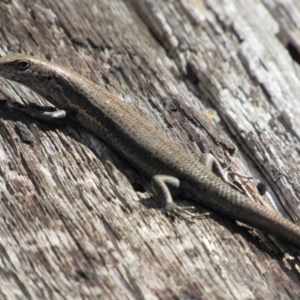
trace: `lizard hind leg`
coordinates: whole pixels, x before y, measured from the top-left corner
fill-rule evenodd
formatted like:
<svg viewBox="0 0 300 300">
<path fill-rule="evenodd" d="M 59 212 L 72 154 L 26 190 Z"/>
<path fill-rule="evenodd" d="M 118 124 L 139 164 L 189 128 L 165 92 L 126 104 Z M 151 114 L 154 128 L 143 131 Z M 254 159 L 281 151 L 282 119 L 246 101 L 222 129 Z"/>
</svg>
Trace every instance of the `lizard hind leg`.
<svg viewBox="0 0 300 300">
<path fill-rule="evenodd" d="M 218 161 L 213 155 L 209 153 L 206 153 L 201 156 L 200 162 L 205 165 L 205 167 L 214 173 L 214 174 L 218 176 L 225 182 L 242 193 L 244 193 L 244 191 L 229 179 L 228 175 L 235 175 L 241 178 L 252 179 L 254 178 L 252 177 L 243 175 L 239 173 L 231 171 L 228 171 L 230 165 L 223 169 Z"/>
<path fill-rule="evenodd" d="M 186 220 L 191 221 L 196 218 L 197 219 L 201 219 L 206 217 L 210 214 L 206 213 L 202 214 L 191 213 L 189 210 L 195 207 L 181 207 L 174 203 L 170 189 L 171 190 L 179 191 L 180 186 L 180 182 L 178 178 L 172 176 L 164 175 L 156 175 L 152 177 L 151 183 L 153 191 L 159 200 L 163 202 L 165 211 L 168 216 L 180 217 Z"/>
</svg>

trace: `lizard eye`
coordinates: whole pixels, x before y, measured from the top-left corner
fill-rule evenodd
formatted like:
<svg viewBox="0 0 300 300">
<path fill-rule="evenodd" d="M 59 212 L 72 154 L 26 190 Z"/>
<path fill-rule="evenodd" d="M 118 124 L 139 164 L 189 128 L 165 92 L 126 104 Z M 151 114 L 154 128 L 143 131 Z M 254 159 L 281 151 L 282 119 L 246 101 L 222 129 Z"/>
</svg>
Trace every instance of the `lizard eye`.
<svg viewBox="0 0 300 300">
<path fill-rule="evenodd" d="M 17 62 L 16 66 L 19 70 L 23 71 L 29 68 L 30 64 L 27 60 L 22 60 L 18 62 Z"/>
</svg>

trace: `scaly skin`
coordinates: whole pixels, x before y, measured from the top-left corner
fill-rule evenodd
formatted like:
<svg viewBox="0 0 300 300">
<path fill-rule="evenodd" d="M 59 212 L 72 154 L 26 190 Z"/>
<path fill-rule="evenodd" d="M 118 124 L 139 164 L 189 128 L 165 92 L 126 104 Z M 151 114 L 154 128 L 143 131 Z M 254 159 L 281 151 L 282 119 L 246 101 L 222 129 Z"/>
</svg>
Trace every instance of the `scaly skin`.
<svg viewBox="0 0 300 300">
<path fill-rule="evenodd" d="M 178 147 L 161 132 L 139 114 L 130 106 L 109 92 L 103 87 L 94 83 L 75 72 L 50 62 L 26 55 L 14 54 L 0 58 L 0 76 L 20 83 L 30 88 L 45 98 L 58 108 L 69 108 L 77 111 L 77 119 L 79 123 L 109 144 L 139 170 L 152 178 L 156 175 L 169 175 L 173 179 L 179 179 L 181 193 L 209 208 L 229 217 L 265 231 L 300 248 L 300 227 L 285 219 L 275 212 L 253 202 L 248 198 L 225 183 L 199 162 Z M 172 203 L 168 208 L 173 213 L 178 207 Z"/>
</svg>

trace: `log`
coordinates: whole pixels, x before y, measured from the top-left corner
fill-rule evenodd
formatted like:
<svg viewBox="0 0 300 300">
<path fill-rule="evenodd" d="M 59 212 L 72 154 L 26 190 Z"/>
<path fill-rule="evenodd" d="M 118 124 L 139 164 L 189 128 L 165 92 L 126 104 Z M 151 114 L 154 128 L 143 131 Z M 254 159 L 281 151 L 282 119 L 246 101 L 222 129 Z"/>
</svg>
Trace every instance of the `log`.
<svg viewBox="0 0 300 300">
<path fill-rule="evenodd" d="M 0 55 L 17 52 L 35 55 L 71 68 L 105 87 L 137 110 L 187 152 L 199 159 L 202 153 L 210 152 L 226 167 L 254 178 L 251 182 L 235 176 L 232 180 L 254 201 L 267 206 L 299 224 L 300 178 L 299 166 L 300 112 L 299 98 L 300 92 L 299 67 L 300 39 L 299 35 L 300 7 L 294 2 L 274 0 L 252 1 L 184 0 L 170 1 L 132 0 L 14 1 L 0 1 Z M 104 142 L 71 120 L 61 124 L 50 124 L 38 121 L 11 108 L 12 103 L 51 105 L 47 101 L 21 85 L 0 78 L 0 242 L 0 299 L 298 299 L 300 291 L 298 250 L 259 231 L 239 224 L 211 211 L 211 218 L 192 223 L 166 218 L 157 199 L 152 193 L 149 179 L 137 171 Z M 179 197 L 175 201 L 195 206 L 198 213 L 204 212 L 208 209 Z"/>
</svg>

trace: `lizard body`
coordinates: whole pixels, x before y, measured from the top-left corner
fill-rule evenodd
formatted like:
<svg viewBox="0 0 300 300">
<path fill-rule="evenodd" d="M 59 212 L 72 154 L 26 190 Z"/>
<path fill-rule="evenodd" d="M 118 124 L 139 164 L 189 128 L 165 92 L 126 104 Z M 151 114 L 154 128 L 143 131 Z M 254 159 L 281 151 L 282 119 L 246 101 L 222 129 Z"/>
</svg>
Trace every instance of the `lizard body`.
<svg viewBox="0 0 300 300">
<path fill-rule="evenodd" d="M 13 54 L 0 58 L 0 76 L 20 83 L 30 88 L 45 98 L 58 108 L 69 108 L 75 110 L 78 122 L 83 126 L 106 142 L 138 169 L 152 179 L 153 190 L 165 203 L 166 210 L 171 213 L 180 214 L 186 213 L 185 209 L 178 206 L 174 203 L 168 186 L 179 187 L 181 194 L 217 212 L 267 232 L 300 248 L 300 227 L 282 217 L 276 212 L 257 204 L 241 193 L 235 190 L 215 175 L 202 164 L 175 144 L 129 105 L 102 87 L 73 71 L 45 60 L 21 54 Z"/>
</svg>

